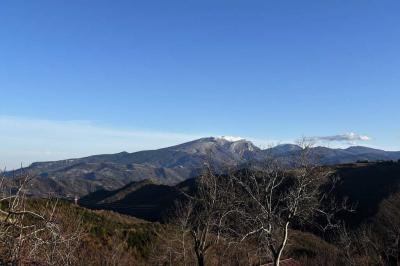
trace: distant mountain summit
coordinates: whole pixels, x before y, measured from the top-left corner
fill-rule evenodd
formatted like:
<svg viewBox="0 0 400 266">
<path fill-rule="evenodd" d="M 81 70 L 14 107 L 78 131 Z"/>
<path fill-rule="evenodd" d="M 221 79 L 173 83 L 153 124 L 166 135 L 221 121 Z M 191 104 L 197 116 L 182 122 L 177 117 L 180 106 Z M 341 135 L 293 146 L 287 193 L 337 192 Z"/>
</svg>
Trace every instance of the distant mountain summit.
<svg viewBox="0 0 400 266">
<path fill-rule="evenodd" d="M 274 147 L 267 149 L 263 152 L 268 153 L 269 153 L 273 155 L 287 155 L 289 154 L 298 152 L 302 150 L 303 149 L 299 146 L 294 144 L 281 144 Z"/>
<path fill-rule="evenodd" d="M 268 156 L 274 156 L 288 160 L 302 150 L 299 146 L 291 144 L 283 144 L 268 149 L 262 150 L 249 141 L 236 137 L 223 136 L 221 137 L 208 137 L 169 147 L 156 150 L 141 151 L 132 153 L 124 152 L 113 154 L 94 155 L 87 157 L 48 162 L 37 162 L 22 170 L 28 171 L 36 177 L 30 189 L 30 193 L 34 195 L 46 195 L 50 192 L 62 197 L 68 197 L 81 196 L 100 189 L 113 190 L 120 188 L 132 182 L 148 179 L 152 179 L 162 184 L 175 184 L 187 179 L 198 176 L 204 168 L 205 163 L 210 163 L 214 169 L 221 170 L 227 167 L 234 167 L 250 163 L 263 161 Z M 313 151 L 319 159 L 321 164 L 334 164 L 351 163 L 361 160 L 400 160 L 400 152 L 390 152 L 364 147 L 356 146 L 345 149 L 333 149 L 325 147 L 314 147 Z M 9 171 L 8 176 L 13 175 Z"/>
<path fill-rule="evenodd" d="M 240 137 L 228 136 L 220 136 L 222 137 L 217 137 L 217 139 L 222 139 L 230 142 L 234 142 L 244 140 L 244 139 Z"/>
</svg>

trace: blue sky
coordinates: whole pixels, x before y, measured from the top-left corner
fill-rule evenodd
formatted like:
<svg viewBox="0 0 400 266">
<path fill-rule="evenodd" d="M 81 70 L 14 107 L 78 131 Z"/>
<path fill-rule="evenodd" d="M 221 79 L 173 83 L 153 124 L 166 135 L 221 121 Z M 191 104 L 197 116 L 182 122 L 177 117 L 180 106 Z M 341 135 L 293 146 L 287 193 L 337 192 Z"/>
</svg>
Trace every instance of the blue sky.
<svg viewBox="0 0 400 266">
<path fill-rule="evenodd" d="M 214 135 L 230 135 L 248 138 L 260 144 L 292 141 L 302 136 L 313 136 L 325 140 L 339 140 L 325 145 L 342 146 L 358 144 L 400 151 L 400 125 L 398 115 L 400 92 L 400 2 L 381 0 L 337 1 L 240 1 L 236 0 L 168 1 L 106 1 L 102 0 L 62 1 L 28 1 L 10 0 L 0 2 L 0 89 L 2 101 L 0 109 L 0 166 L 14 167 L 20 163 L 27 164 L 33 161 L 67 158 L 92 154 L 155 148 L 178 143 L 195 137 Z"/>
</svg>

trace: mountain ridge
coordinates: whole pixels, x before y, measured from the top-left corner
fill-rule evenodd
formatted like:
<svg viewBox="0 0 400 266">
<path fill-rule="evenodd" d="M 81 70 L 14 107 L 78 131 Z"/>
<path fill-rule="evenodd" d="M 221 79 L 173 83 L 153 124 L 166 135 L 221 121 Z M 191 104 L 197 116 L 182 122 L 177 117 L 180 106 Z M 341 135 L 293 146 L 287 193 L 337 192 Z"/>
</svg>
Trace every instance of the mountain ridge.
<svg viewBox="0 0 400 266">
<path fill-rule="evenodd" d="M 156 180 L 162 184 L 176 184 L 184 180 L 199 176 L 206 163 L 212 164 L 213 168 L 220 172 L 224 169 L 263 161 L 271 155 L 288 161 L 301 150 L 300 146 L 293 144 L 283 144 L 262 150 L 248 140 L 230 137 L 207 137 L 188 142 L 155 150 L 140 151 L 131 153 L 123 152 L 112 154 L 103 154 L 63 160 L 46 162 L 36 162 L 25 168 L 17 171 L 27 171 L 36 177 L 31 186 L 30 192 L 34 196 L 44 195 L 51 192 L 61 197 L 69 197 L 82 196 L 100 189 L 113 190 L 120 188 L 130 183 L 148 179 Z M 350 163 L 361 161 L 400 160 L 400 152 L 391 152 L 360 146 L 355 146 L 344 149 L 335 149 L 319 146 L 311 149 L 319 158 L 321 164 L 328 165 Z M 8 172 L 8 177 L 12 176 L 12 172 Z"/>
</svg>

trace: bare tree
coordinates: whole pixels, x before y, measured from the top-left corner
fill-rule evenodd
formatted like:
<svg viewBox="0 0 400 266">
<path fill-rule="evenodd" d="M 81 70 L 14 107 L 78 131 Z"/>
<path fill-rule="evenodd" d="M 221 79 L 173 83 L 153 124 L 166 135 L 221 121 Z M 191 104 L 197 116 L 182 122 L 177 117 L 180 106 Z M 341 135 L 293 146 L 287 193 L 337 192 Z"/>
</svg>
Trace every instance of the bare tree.
<svg viewBox="0 0 400 266">
<path fill-rule="evenodd" d="M 226 182 L 227 178 L 226 176 L 216 176 L 209 167 L 206 171 L 198 180 L 195 196 L 188 201 L 192 204 L 194 212 L 189 221 L 189 230 L 192 237 L 195 252 L 197 260 L 199 266 L 205 265 L 205 258 L 207 253 L 210 248 L 220 243 L 224 236 L 227 229 L 226 224 L 228 217 L 235 211 L 229 203 L 231 199 L 229 194 L 227 194 L 229 182 Z"/>
<path fill-rule="evenodd" d="M 170 239 L 169 244 L 164 241 L 165 245 L 171 247 L 167 253 L 170 257 L 180 257 L 180 264 L 186 265 L 193 261 L 191 257 L 193 255 L 198 266 L 202 266 L 206 264 L 206 258 L 211 248 L 216 246 L 223 240 L 224 232 L 228 227 L 224 224 L 229 216 L 233 212 L 229 203 L 230 197 L 224 192 L 230 191 L 227 187 L 227 177 L 215 175 L 209 166 L 207 167 L 202 175 L 196 181 L 196 187 L 194 193 L 189 195 L 184 193 L 185 199 L 177 205 L 176 212 L 172 220 L 169 225 L 176 232 L 180 232 Z M 164 261 L 168 261 L 167 257 Z"/>
<path fill-rule="evenodd" d="M 257 247 L 260 260 L 272 258 L 275 266 L 279 264 L 290 237 L 290 229 L 294 226 L 300 226 L 320 218 L 325 218 L 318 223 L 320 229 L 325 230 L 337 226 L 334 220 L 336 212 L 343 209 L 346 205 L 337 205 L 334 199 L 328 198 L 333 189 L 328 189 L 338 181 L 331 170 L 313 163 L 313 156 L 311 152 L 311 145 L 303 141 L 301 150 L 291 163 L 283 162 L 272 156 L 261 169 L 254 170 L 250 169 L 239 170 L 235 169 L 224 175 L 216 175 L 209 166 L 203 175 L 198 178 L 194 195 L 186 195 L 186 202 L 179 207 L 173 223 L 181 235 L 179 244 L 170 249 L 169 255 L 173 257 L 179 255 L 184 265 L 187 260 L 187 246 L 191 246 L 199 266 L 205 265 L 207 255 L 211 247 L 242 243 Z M 187 235 L 192 236 L 188 242 Z M 180 246 L 180 252 L 175 248 Z"/>
<path fill-rule="evenodd" d="M 165 264 L 170 265 L 193 265 L 195 261 L 195 257 L 191 238 L 189 222 L 193 214 L 193 205 L 191 201 L 185 203 L 178 201 L 175 205 L 173 212 L 170 217 L 168 223 L 163 225 L 157 232 L 157 241 L 153 243 L 150 261 L 153 264 L 161 265 Z"/>
<path fill-rule="evenodd" d="M 5 186 L 6 179 L 2 176 L 0 184 L 1 191 L 0 202 L 0 264 L 25 265 L 39 264 L 44 265 L 72 265 L 75 261 L 74 254 L 78 246 L 81 233 L 79 222 L 75 221 L 63 221 L 69 226 L 63 226 L 57 216 L 58 200 L 49 200 L 40 202 L 27 200 L 26 189 L 31 179 L 29 174 L 23 172 L 18 179 L 12 179 L 18 183 L 14 191 L 6 191 L 11 186 Z"/>
<path fill-rule="evenodd" d="M 377 232 L 375 233 L 380 235 L 381 251 L 385 256 L 387 262 L 392 261 L 396 264 L 400 266 L 400 193 L 395 193 L 381 203 L 380 209 L 381 209 L 377 216 L 377 220 L 376 223 L 381 226 L 381 231 L 386 233 L 383 235 Z"/>
<path fill-rule="evenodd" d="M 357 228 L 351 231 L 346 228 L 342 228 L 339 232 L 338 245 L 341 249 L 349 265 L 400 265 L 400 193 L 394 193 L 380 203 L 379 210 L 375 216 Z"/>
<path fill-rule="evenodd" d="M 190 201 L 185 204 L 178 202 L 176 204 L 176 214 L 174 222 L 172 223 L 178 230 L 178 234 L 175 240 L 179 246 L 181 251 L 178 258 L 181 258 L 182 265 L 187 265 L 189 260 L 188 256 L 190 252 L 187 248 L 189 239 L 187 239 L 190 232 L 190 228 L 189 224 L 192 216 L 193 216 L 193 205 L 191 201 Z"/>
<path fill-rule="evenodd" d="M 261 256 L 272 257 L 274 265 L 279 265 L 281 259 L 289 238 L 291 226 L 304 224 L 314 220 L 316 216 L 323 216 L 326 222 L 321 228 L 326 229 L 334 226 L 333 221 L 334 213 L 337 207 L 325 210 L 321 207 L 327 199 L 326 189 L 320 189 L 333 174 L 325 167 L 320 167 L 312 162 L 311 145 L 304 141 L 301 144 L 302 149 L 289 167 L 283 167 L 280 161 L 272 157 L 268 160 L 261 171 L 249 170 L 240 171 L 231 177 L 234 184 L 234 200 L 230 203 L 240 210 L 237 214 L 237 226 L 233 229 L 241 242 L 250 239 L 257 244 Z"/>
</svg>

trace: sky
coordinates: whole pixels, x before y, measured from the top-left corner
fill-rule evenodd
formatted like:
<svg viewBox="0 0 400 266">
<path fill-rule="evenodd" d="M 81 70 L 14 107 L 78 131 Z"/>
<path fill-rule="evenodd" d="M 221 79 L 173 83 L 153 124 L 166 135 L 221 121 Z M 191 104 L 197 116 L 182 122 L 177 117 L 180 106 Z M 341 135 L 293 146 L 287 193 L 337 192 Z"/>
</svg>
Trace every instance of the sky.
<svg viewBox="0 0 400 266">
<path fill-rule="evenodd" d="M 36 161 L 63 159 L 94 154 L 159 148 L 206 136 L 237 136 L 251 140 L 261 146 L 271 143 L 292 142 L 302 136 L 312 137 L 323 145 L 336 146 L 362 145 L 390 150 L 400 150 L 400 128 L 398 107 L 400 98 L 400 2 L 396 0 L 269 1 L 247 0 L 156 1 L 110 0 L 34 0 L 3 0 L 0 4 L 0 167 L 13 168 Z"/>
</svg>

